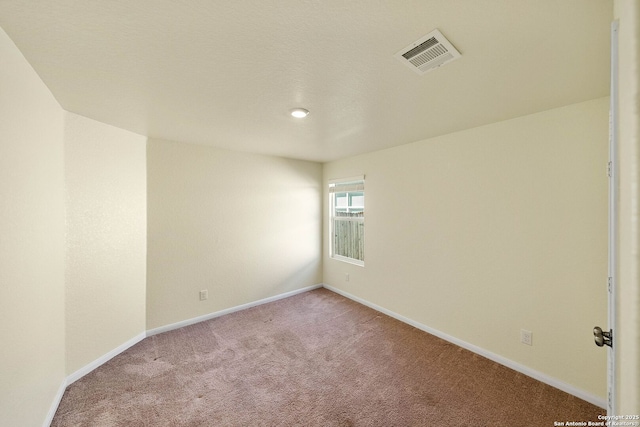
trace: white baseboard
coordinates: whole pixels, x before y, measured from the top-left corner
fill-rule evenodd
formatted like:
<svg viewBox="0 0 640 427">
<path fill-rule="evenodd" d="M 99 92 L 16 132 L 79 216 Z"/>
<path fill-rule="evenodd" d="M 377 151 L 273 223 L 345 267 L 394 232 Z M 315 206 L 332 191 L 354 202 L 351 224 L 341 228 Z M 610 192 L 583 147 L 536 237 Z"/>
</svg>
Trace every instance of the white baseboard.
<svg viewBox="0 0 640 427">
<path fill-rule="evenodd" d="M 70 385 L 79 379 L 129 348 L 139 342 L 146 337 L 146 333 L 143 332 L 114 349 L 68 376 L 63 380 L 56 394 L 49 410 L 43 424 L 43 427 L 49 427 L 52 422 L 66 389 Z"/>
<path fill-rule="evenodd" d="M 142 333 L 136 336 L 70 375 L 66 378 L 66 382 L 59 393 L 61 398 L 65 388 L 111 359 L 147 337 L 179 328 L 245 309 L 264 304 L 322 287 L 322 284 L 317 284 L 277 295 L 212 313 L 150 330 Z M 55 407 L 59 404 L 59 400 Z M 55 415 L 55 408 L 53 412 Z"/>
<path fill-rule="evenodd" d="M 607 407 L 606 400 L 552 377 L 477 346 L 464 341 L 432 328 L 396 313 L 339 289 L 323 283 L 323 287 L 327 289 L 366 306 L 419 329 L 473 352 L 493 361 L 530 377 L 570 394 L 604 409 Z"/>
<path fill-rule="evenodd" d="M 282 299 L 305 292 L 323 287 L 322 283 L 310 286 L 277 295 L 226 309 L 182 321 L 156 328 L 147 331 L 147 336 L 150 336 L 184 327 L 235 312 Z"/>
<path fill-rule="evenodd" d="M 114 349 L 68 376 L 66 380 L 67 386 L 70 385 L 82 377 L 100 366 L 142 340 L 147 336 L 144 331 L 136 336 Z"/>
<path fill-rule="evenodd" d="M 65 391 L 66 387 L 142 340 L 146 337 L 169 331 L 249 308 L 264 304 L 323 287 L 327 289 L 419 329 L 487 358 L 491 360 L 584 400 L 602 408 L 607 408 L 605 400 L 552 377 L 472 344 L 466 342 L 420 323 L 327 284 L 318 284 L 226 309 L 205 315 L 149 330 L 139 334 L 106 354 L 70 375 L 61 384 L 48 413 L 43 426 L 48 427 L 51 423 Z"/>
<path fill-rule="evenodd" d="M 45 420 L 43 426 L 46 427 L 50 426 L 67 386 L 71 384 L 147 337 L 157 334 L 193 324 L 238 311 L 264 304 L 323 287 L 322 283 L 310 286 L 263 299 L 194 318 L 157 328 L 141 333 L 114 349 L 68 376 L 62 383 L 56 395 Z"/>
<path fill-rule="evenodd" d="M 49 427 L 52 422 L 63 396 L 67 386 L 68 385 L 66 379 L 64 379 L 61 384 L 56 394 L 49 410 L 43 424 L 43 427 Z"/>
</svg>

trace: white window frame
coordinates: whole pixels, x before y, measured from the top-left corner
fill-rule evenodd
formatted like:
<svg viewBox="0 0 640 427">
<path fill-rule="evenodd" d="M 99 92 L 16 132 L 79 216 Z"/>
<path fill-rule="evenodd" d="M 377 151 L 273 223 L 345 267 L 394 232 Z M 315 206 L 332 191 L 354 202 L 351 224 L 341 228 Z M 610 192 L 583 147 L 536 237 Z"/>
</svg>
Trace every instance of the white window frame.
<svg viewBox="0 0 640 427">
<path fill-rule="evenodd" d="M 329 205 L 330 209 L 329 216 L 329 258 L 360 266 L 364 266 L 364 259 L 362 260 L 339 255 L 334 253 L 334 235 L 335 237 L 334 226 L 335 221 L 346 221 L 364 224 L 364 217 L 339 217 L 335 215 L 335 196 L 336 192 L 332 191 L 332 187 L 354 184 L 360 184 L 362 189 L 356 191 L 365 193 L 364 186 L 365 177 L 363 175 L 346 178 L 331 180 L 329 182 Z M 366 206 L 362 206 L 364 212 Z M 363 250 L 363 259 L 364 257 L 364 248 Z M 363 238 L 363 246 L 364 244 L 364 236 Z"/>
</svg>

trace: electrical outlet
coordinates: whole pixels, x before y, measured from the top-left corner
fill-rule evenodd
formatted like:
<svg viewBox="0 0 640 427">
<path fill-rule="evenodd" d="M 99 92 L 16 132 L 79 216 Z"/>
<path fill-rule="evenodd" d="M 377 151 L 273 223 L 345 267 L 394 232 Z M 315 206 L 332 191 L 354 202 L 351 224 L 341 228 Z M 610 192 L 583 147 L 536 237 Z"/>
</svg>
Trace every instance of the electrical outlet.
<svg viewBox="0 0 640 427">
<path fill-rule="evenodd" d="M 350 280 L 349 273 L 345 273 L 345 281 L 349 282 L 348 281 Z"/>
<path fill-rule="evenodd" d="M 521 329 L 521 341 L 522 343 L 527 345 L 532 346 L 532 332 L 524 329 Z"/>
<path fill-rule="evenodd" d="M 199 293 L 199 297 L 200 301 L 203 301 L 208 299 L 208 290 L 201 290 Z"/>
</svg>

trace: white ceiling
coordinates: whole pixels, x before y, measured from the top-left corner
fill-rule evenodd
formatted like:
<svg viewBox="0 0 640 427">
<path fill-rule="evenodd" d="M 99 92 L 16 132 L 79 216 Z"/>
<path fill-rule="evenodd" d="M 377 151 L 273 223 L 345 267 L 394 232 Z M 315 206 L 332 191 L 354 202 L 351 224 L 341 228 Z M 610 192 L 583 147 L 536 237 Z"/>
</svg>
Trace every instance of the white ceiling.
<svg viewBox="0 0 640 427">
<path fill-rule="evenodd" d="M 209 0 L 1 0 L 0 23 L 57 98 L 63 109 L 151 137 L 323 162 L 398 145 L 608 95 L 609 89 L 609 29 L 613 11 L 613 0 L 241 0 L 231 1 Z M 462 58 L 420 77 L 392 55 L 437 27 L 462 54 Z M 302 121 L 288 115 L 293 107 L 305 107 L 312 113 Z"/>
</svg>

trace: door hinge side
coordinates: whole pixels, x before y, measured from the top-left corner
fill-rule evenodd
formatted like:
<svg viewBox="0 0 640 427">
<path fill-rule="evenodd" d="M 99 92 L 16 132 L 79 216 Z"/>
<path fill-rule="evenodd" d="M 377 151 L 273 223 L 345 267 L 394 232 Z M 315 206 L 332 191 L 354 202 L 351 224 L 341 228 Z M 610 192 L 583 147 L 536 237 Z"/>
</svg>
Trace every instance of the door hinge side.
<svg viewBox="0 0 640 427">
<path fill-rule="evenodd" d="M 609 276 L 607 281 L 608 283 L 608 292 L 611 293 L 612 293 L 612 278 L 613 277 Z"/>
<path fill-rule="evenodd" d="M 607 173 L 608 177 L 612 177 L 612 163 L 610 160 L 607 165 Z"/>
</svg>

